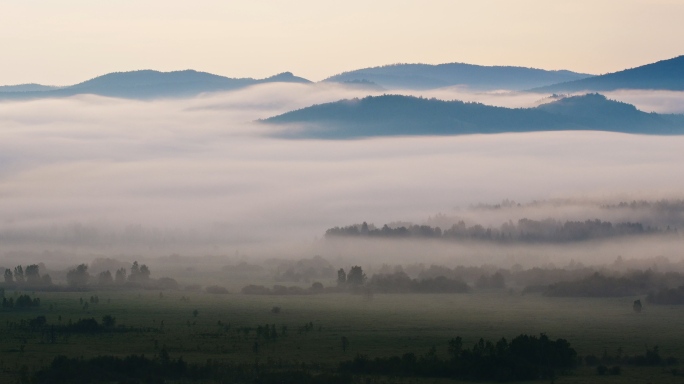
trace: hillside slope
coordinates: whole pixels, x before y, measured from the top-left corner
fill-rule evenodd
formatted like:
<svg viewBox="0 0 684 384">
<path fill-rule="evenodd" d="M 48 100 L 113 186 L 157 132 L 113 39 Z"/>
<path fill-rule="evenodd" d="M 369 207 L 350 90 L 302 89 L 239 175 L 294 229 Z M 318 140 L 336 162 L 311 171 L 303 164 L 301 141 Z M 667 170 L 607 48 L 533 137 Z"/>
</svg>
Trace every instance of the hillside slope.
<svg viewBox="0 0 684 384">
<path fill-rule="evenodd" d="M 530 91 L 544 93 L 591 92 L 609 91 L 621 89 L 669 90 L 684 91 L 684 55 L 675 58 L 621 71 L 598 76 L 531 89 Z"/>
<path fill-rule="evenodd" d="M 298 126 L 297 130 L 287 131 L 284 136 L 300 138 L 347 138 L 406 135 L 444 135 L 565 130 L 598 130 L 631 133 L 656 134 L 684 134 L 684 115 L 661 115 L 639 111 L 632 105 L 610 100 L 599 94 L 589 94 L 561 99 L 535 108 L 517 109 L 489 106 L 483 104 L 389 95 L 341 101 L 313 106 L 266 119 L 261 122 L 268 124 Z"/>
</svg>

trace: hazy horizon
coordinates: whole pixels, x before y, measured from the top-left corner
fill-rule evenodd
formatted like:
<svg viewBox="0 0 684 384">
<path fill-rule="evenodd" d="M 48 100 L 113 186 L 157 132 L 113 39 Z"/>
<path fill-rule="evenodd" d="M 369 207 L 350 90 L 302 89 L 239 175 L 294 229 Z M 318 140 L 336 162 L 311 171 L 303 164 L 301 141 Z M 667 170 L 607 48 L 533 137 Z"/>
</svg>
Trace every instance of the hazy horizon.
<svg viewBox="0 0 684 384">
<path fill-rule="evenodd" d="M 585 0 L 570 3 L 527 0 L 513 2 L 500 0 L 455 2 L 380 1 L 331 4 L 305 0 L 283 4 L 275 2 L 266 3 L 205 1 L 198 3 L 150 0 L 141 2 L 93 3 L 80 0 L 59 2 L 3 2 L 0 13 L 8 16 L 0 25 L 4 61 L 0 65 L 0 84 L 40 83 L 47 85 L 68 85 L 110 72 L 145 69 L 172 70 L 194 69 L 232 77 L 264 78 L 287 70 L 314 81 L 345 71 L 396 63 L 438 63 L 460 62 L 483 65 L 507 65 L 602 74 L 682 55 L 678 38 L 684 31 L 678 16 L 684 12 L 684 3 L 672 0 L 646 1 L 640 0 L 593 2 Z"/>
</svg>

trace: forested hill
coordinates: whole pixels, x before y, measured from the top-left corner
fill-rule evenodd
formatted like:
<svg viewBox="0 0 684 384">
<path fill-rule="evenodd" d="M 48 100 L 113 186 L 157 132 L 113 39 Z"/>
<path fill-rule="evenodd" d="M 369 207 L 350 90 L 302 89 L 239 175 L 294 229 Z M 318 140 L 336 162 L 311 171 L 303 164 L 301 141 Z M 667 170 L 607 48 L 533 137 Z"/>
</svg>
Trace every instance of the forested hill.
<svg viewBox="0 0 684 384">
<path fill-rule="evenodd" d="M 586 92 L 608 91 L 622 89 L 672 90 L 680 91 L 684 90 L 684 56 L 680 56 L 675 58 L 621 71 L 593 77 L 536 88 L 531 90 L 532 92 L 549 93 Z"/>
<path fill-rule="evenodd" d="M 32 87 L 19 87 L 15 90 L 7 86 L 5 92 L 0 92 L 0 99 L 29 99 L 63 97 L 81 94 L 93 94 L 102 96 L 137 99 L 165 98 L 194 96 L 204 92 L 225 91 L 238 89 L 257 84 L 276 82 L 310 83 L 310 81 L 296 76 L 288 72 L 283 73 L 264 79 L 242 78 L 232 78 L 191 70 L 168 72 L 162 72 L 151 70 L 110 73 L 73 85 L 57 89 L 36 85 Z"/>
<path fill-rule="evenodd" d="M 273 117 L 262 121 L 269 124 L 291 124 L 299 126 L 297 130 L 286 131 L 283 135 L 294 138 L 317 138 L 340 139 L 379 136 L 408 135 L 449 135 L 487 133 L 571 130 L 595 130 L 647 134 L 684 134 L 684 115 L 661 115 L 639 111 L 632 105 L 610 100 L 600 94 L 589 94 L 565 98 L 533 108 L 514 109 L 457 101 L 445 101 L 395 95 L 388 95 L 347 100 L 312 106 Z"/>
<path fill-rule="evenodd" d="M 419 90 L 455 86 L 463 86 L 477 90 L 495 90 L 499 89 L 520 90 L 536 87 L 586 78 L 592 75 L 573 72 L 565 70 L 553 71 L 523 67 L 503 66 L 483 66 L 460 63 L 449 63 L 440 65 L 418 64 L 398 64 L 360 69 L 342 73 L 328 78 L 323 81 L 348 83 L 361 82 L 368 82 L 376 84 L 386 89 L 415 89 Z"/>
</svg>

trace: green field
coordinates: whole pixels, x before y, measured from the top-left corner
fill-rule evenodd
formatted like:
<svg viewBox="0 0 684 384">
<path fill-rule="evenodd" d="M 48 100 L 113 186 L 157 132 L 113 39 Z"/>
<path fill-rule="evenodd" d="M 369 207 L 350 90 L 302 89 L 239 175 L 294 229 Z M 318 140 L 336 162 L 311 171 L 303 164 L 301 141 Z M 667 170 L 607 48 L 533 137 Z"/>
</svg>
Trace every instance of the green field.
<svg viewBox="0 0 684 384">
<path fill-rule="evenodd" d="M 199 292 L 169 291 L 89 291 L 85 292 L 24 292 L 41 299 L 40 309 L 1 309 L 4 330 L 0 333 L 0 382 L 17 382 L 23 369 L 30 373 L 49 364 L 56 355 L 87 358 L 102 355 L 144 354 L 152 358 L 164 347 L 172 357 L 182 357 L 189 362 L 219 361 L 252 363 L 281 362 L 287 364 L 316 363 L 333 369 L 340 361 L 352 359 L 357 353 L 375 357 L 399 355 L 408 352 L 422 354 L 435 347 L 437 354 L 446 356 L 448 340 L 459 335 L 467 347 L 482 337 L 495 341 L 503 337 L 509 340 L 522 333 L 534 335 L 545 332 L 551 339 L 566 338 L 580 355 L 616 355 L 619 348 L 626 355 L 643 354 L 646 349 L 658 345 L 661 355 L 684 359 L 684 307 L 646 306 L 641 314 L 634 313 L 631 305 L 634 298 L 600 299 L 557 298 L 499 292 L 462 294 L 400 295 L 377 295 L 328 294 L 301 296 L 254 296 L 238 294 L 215 295 Z M 67 324 L 83 318 L 95 318 L 99 323 L 104 315 L 114 316 L 117 326 L 135 327 L 135 331 L 57 335 L 55 342 L 50 342 L 45 335 L 19 326 L 22 320 L 29 320 L 44 314 L 49 325 Z M 598 376 L 594 367 L 580 366 L 573 375 L 560 377 L 557 383 L 572 382 L 684 382 L 684 377 L 671 374 L 674 367 L 624 367 L 620 376 Z M 255 353 L 256 327 L 274 324 L 278 334 L 276 339 L 261 340 Z M 445 382 L 438 380 L 402 379 L 398 382 Z M 86 310 L 80 299 L 89 302 L 91 296 L 98 296 L 99 303 L 89 303 Z M 344 335 L 349 341 L 347 352 L 342 351 L 341 340 Z M 272 307 L 280 307 L 280 313 L 272 313 Z M 20 293 L 6 292 L 8 298 Z"/>
</svg>

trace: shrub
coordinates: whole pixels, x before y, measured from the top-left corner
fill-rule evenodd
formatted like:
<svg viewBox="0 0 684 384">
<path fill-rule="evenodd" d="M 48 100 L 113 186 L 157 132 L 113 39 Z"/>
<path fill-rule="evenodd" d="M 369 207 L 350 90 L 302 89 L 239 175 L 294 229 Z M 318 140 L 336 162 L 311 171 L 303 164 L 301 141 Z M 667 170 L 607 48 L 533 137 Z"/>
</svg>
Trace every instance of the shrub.
<svg viewBox="0 0 684 384">
<path fill-rule="evenodd" d="M 227 294 L 229 293 L 227 289 L 223 287 L 216 285 L 206 286 L 205 290 L 207 293 L 216 294 Z"/>
</svg>

